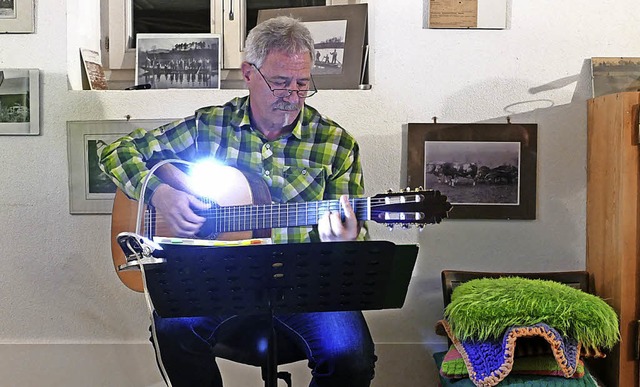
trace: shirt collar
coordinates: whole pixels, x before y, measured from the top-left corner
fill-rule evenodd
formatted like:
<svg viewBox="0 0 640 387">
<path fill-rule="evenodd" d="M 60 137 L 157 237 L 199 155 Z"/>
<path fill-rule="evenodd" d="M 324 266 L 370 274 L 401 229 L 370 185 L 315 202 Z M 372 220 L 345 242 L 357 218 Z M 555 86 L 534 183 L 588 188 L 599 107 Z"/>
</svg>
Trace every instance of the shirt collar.
<svg viewBox="0 0 640 387">
<path fill-rule="evenodd" d="M 239 127 L 251 128 L 251 124 L 249 110 L 250 112 L 249 96 L 245 97 L 238 107 L 237 123 Z M 304 121 L 306 104 L 305 106 L 304 104 L 294 127 L 291 134 L 298 139 L 303 139 L 303 126 L 306 125 Z"/>
</svg>

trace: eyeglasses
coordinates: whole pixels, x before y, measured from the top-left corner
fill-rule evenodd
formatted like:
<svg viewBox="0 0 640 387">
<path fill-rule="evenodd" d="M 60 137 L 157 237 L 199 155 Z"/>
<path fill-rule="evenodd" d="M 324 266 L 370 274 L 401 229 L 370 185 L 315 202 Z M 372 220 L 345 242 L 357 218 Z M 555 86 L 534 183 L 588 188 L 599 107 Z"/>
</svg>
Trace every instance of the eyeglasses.
<svg viewBox="0 0 640 387">
<path fill-rule="evenodd" d="M 316 94 L 318 91 L 313 80 L 313 78 L 311 75 L 311 82 L 313 89 L 298 89 L 298 90 L 278 88 L 272 88 L 270 84 L 255 64 L 251 64 L 258 72 L 261 76 L 267 85 L 274 96 L 278 98 L 284 98 L 288 97 L 295 92 L 299 98 L 308 98 Z"/>
</svg>

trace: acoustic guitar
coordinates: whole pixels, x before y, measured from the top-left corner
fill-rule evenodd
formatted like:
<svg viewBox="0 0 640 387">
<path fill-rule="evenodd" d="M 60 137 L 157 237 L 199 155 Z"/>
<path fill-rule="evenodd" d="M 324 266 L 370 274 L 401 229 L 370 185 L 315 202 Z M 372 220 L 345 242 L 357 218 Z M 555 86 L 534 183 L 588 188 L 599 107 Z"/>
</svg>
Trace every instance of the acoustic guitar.
<svg viewBox="0 0 640 387">
<path fill-rule="evenodd" d="M 225 190 L 211 199 L 212 206 L 208 209 L 195 212 L 207 219 L 196 237 L 200 239 L 209 239 L 227 241 L 255 238 L 270 238 L 272 228 L 316 225 L 320 217 L 327 211 L 342 211 L 339 200 L 329 200 L 278 204 L 272 203 L 267 184 L 257 175 L 242 172 L 232 167 L 224 167 L 232 178 L 225 181 Z M 375 222 L 390 225 L 400 225 L 404 227 L 440 223 L 447 215 L 452 206 L 444 195 L 435 190 L 408 190 L 403 192 L 391 192 L 366 198 L 351 198 L 350 202 L 358 220 Z M 117 189 L 113 205 L 111 231 L 111 244 L 113 264 L 120 279 L 130 289 L 141 292 L 143 287 L 140 271 L 119 271 L 118 266 L 126 263 L 126 258 L 116 238 L 122 232 L 134 232 L 136 228 L 138 202 L 129 198 L 121 191 Z M 172 237 L 164 219 L 150 206 L 145 206 L 141 227 L 144 231 L 143 235 L 150 239 L 154 237 Z"/>
</svg>

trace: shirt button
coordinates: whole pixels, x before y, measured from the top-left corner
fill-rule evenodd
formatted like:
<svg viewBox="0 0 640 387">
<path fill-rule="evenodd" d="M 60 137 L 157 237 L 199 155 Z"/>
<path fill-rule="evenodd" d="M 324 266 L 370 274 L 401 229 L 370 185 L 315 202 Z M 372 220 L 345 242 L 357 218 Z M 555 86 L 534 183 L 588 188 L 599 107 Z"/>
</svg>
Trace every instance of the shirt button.
<svg viewBox="0 0 640 387">
<path fill-rule="evenodd" d="M 270 174 L 271 173 L 267 170 L 265 170 L 264 173 L 265 176 L 269 176 Z"/>
<path fill-rule="evenodd" d="M 266 149 L 270 149 L 271 148 L 270 144 L 266 144 L 265 147 Z"/>
<path fill-rule="evenodd" d="M 304 175 L 308 174 L 307 173 L 307 170 L 305 169 L 304 169 L 300 172 Z"/>
</svg>

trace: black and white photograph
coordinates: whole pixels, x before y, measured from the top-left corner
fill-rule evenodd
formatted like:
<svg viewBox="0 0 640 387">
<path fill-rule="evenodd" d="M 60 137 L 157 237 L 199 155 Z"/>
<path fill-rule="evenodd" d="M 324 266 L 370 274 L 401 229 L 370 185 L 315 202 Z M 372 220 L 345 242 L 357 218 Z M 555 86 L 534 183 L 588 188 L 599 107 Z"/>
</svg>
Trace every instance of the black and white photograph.
<svg viewBox="0 0 640 387">
<path fill-rule="evenodd" d="M 519 186 L 520 144 L 516 142 L 471 142 L 425 141 L 425 175 L 424 179 L 428 188 L 437 189 L 447 196 L 452 204 L 484 205 L 491 204 L 514 205 L 519 204 Z"/>
<path fill-rule="evenodd" d="M 463 219 L 535 219 L 536 209 L 536 180 L 537 124 L 446 124 L 410 123 L 408 127 L 407 164 L 407 183 L 410 188 L 420 187 L 440 191 L 454 205 L 449 217 Z"/>
<path fill-rule="evenodd" d="M 137 34 L 135 77 L 138 85 L 149 84 L 151 89 L 169 89 L 173 88 L 186 89 L 220 89 L 220 55 L 221 51 L 219 35 L 213 34 Z"/>
<path fill-rule="evenodd" d="M 138 128 L 142 128 L 146 130 L 151 130 L 173 121 L 175 119 L 142 119 L 138 120 L 72 121 L 67 121 L 67 144 L 69 171 L 69 209 L 71 214 L 110 214 L 116 190 L 116 186 L 111 181 L 100 169 L 98 163 L 100 155 L 105 147 L 114 141 Z"/>
<path fill-rule="evenodd" d="M 14 0 L 0 0 L 0 19 L 14 19 L 16 16 L 16 12 Z"/>
<path fill-rule="evenodd" d="M 315 53 L 314 64 L 312 71 L 312 75 L 327 74 L 341 74 L 342 72 L 344 57 L 345 41 L 347 22 L 346 20 L 335 20 L 331 21 L 308 22 L 304 23 L 313 36 Z"/>
<path fill-rule="evenodd" d="M 99 167 L 99 160 L 102 150 L 108 145 L 122 136 L 120 135 L 108 135 L 88 134 L 83 137 L 85 148 L 85 162 L 87 166 L 85 173 L 85 177 L 86 185 L 85 189 L 86 199 L 108 199 L 112 198 L 116 191 L 116 186 Z"/>
<path fill-rule="evenodd" d="M 39 134 L 39 71 L 36 69 L 0 69 L 0 135 L 35 135 Z"/>
<path fill-rule="evenodd" d="M 314 40 L 315 55 L 312 73 L 315 85 L 319 89 L 358 89 L 363 81 L 363 76 L 367 67 L 367 30 L 368 4 L 356 4 L 267 9 L 261 9 L 258 13 L 258 23 L 277 16 L 290 16 L 302 21 L 310 31 Z"/>
<path fill-rule="evenodd" d="M 0 0 L 0 33 L 34 33 L 34 0 Z"/>
</svg>

